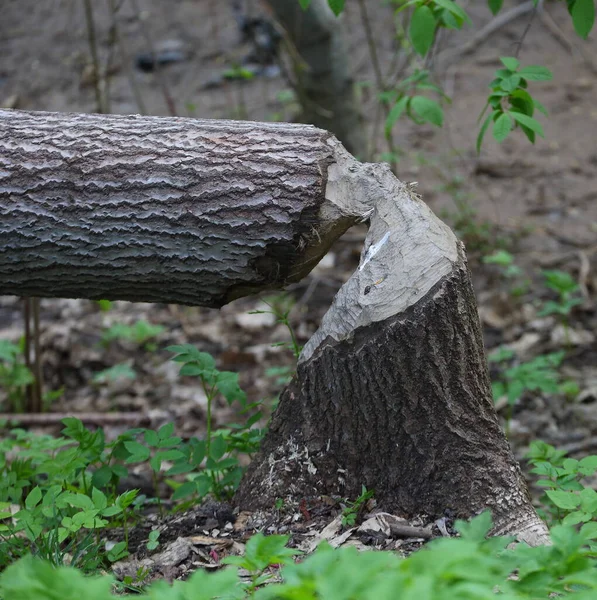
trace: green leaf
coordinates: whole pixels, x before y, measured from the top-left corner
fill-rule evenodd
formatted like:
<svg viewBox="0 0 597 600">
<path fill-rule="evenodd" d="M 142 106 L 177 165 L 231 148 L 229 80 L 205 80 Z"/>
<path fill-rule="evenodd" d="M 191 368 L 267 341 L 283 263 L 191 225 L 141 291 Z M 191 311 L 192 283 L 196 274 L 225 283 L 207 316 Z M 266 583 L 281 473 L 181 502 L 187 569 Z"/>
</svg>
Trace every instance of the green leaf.
<svg viewBox="0 0 597 600">
<path fill-rule="evenodd" d="M 503 90 L 508 92 L 512 92 L 517 89 L 521 81 L 521 77 L 517 74 L 513 74 L 503 79 L 500 83 L 500 86 Z"/>
<path fill-rule="evenodd" d="M 494 16 L 499 12 L 502 6 L 503 2 L 503 0 L 488 0 L 488 4 L 491 11 Z"/>
<path fill-rule="evenodd" d="M 434 40 L 436 25 L 436 21 L 431 10 L 426 6 L 419 6 L 414 12 L 410 22 L 409 33 L 413 46 L 418 53 L 423 56 L 428 52 Z"/>
<path fill-rule="evenodd" d="M 594 0 L 576 0 L 571 9 L 571 14 L 574 27 L 576 32 L 581 38 L 586 39 L 594 24 L 595 18 L 595 9 Z"/>
<path fill-rule="evenodd" d="M 511 131 L 513 125 L 512 120 L 507 113 L 502 113 L 496 120 L 493 127 L 493 136 L 497 142 L 501 142 L 505 140 Z"/>
<path fill-rule="evenodd" d="M 544 134 L 542 126 L 537 120 L 533 118 L 516 111 L 511 111 L 509 114 L 521 125 L 526 127 L 538 135 L 544 138 Z"/>
<path fill-rule="evenodd" d="M 559 508 L 566 510 L 573 510 L 577 508 L 580 503 L 580 498 L 576 493 L 572 492 L 553 490 L 549 490 L 545 492 L 552 502 Z"/>
<path fill-rule="evenodd" d="M 311 0 L 299 0 L 299 3 L 302 9 L 305 11 L 307 10 L 311 3 Z"/>
<path fill-rule="evenodd" d="M 406 96 L 402 96 L 392 107 L 386 119 L 385 126 L 385 136 L 388 137 L 394 125 L 405 111 L 409 98 Z"/>
<path fill-rule="evenodd" d="M 480 154 L 481 145 L 485 134 L 490 124 L 494 114 L 489 114 L 486 118 L 481 127 L 478 136 L 477 135 L 476 148 L 477 154 Z"/>
<path fill-rule="evenodd" d="M 439 103 L 424 96 L 415 96 L 411 98 L 410 106 L 423 120 L 440 127 L 443 125 L 443 111 Z"/>
<path fill-rule="evenodd" d="M 328 0 L 328 4 L 333 12 L 336 16 L 339 16 L 342 12 L 344 10 L 345 0 Z"/>
<path fill-rule="evenodd" d="M 210 456 L 213 460 L 218 461 L 226 453 L 227 449 L 227 443 L 225 439 L 220 435 L 216 435 L 212 440 L 210 446 Z"/>
<path fill-rule="evenodd" d="M 27 496 L 25 503 L 25 507 L 30 510 L 32 509 L 41 501 L 42 495 L 41 489 L 37 486 L 31 490 L 31 491 Z"/>
<path fill-rule="evenodd" d="M 475 517 L 468 522 L 459 520 L 455 522 L 455 527 L 463 539 L 480 542 L 483 541 L 490 530 L 492 525 L 492 519 L 490 511 L 487 510 Z"/>
<path fill-rule="evenodd" d="M 468 15 L 464 9 L 460 6 L 451 0 L 434 0 L 435 4 L 447 10 L 453 14 L 458 18 L 464 22 L 471 23 L 471 21 Z"/>
<path fill-rule="evenodd" d="M 125 441 L 124 444 L 125 448 L 129 451 L 131 455 L 126 460 L 127 463 L 134 462 L 141 462 L 145 461 L 149 458 L 150 454 L 150 449 L 136 441 Z"/>
<path fill-rule="evenodd" d="M 513 71 L 513 72 L 517 70 L 520 64 L 519 60 L 513 57 L 500 57 L 501 61 L 508 70 Z"/>
<path fill-rule="evenodd" d="M 521 77 L 529 81 L 548 81 L 552 80 L 553 76 L 552 72 L 547 68 L 542 66 L 534 65 L 524 67 L 517 72 Z"/>
<path fill-rule="evenodd" d="M 537 100 L 533 98 L 533 102 L 536 109 L 543 113 L 543 114 L 547 116 L 548 115 L 548 111 L 547 110 L 543 104 Z"/>
<path fill-rule="evenodd" d="M 535 104 L 532 98 L 526 90 L 518 89 L 510 95 L 510 103 L 512 107 L 518 111 L 529 116 L 533 115 Z"/>
</svg>

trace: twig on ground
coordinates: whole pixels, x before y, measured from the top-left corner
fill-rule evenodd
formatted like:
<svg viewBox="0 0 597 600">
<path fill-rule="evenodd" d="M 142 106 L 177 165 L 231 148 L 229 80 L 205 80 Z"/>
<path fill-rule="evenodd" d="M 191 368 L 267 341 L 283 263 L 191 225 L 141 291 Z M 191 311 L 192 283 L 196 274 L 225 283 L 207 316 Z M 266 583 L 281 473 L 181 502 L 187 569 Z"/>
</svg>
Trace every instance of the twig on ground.
<svg viewBox="0 0 597 600">
<path fill-rule="evenodd" d="M 45 426 L 43 425 L 52 426 L 59 424 L 65 418 L 74 416 L 85 423 L 91 423 L 99 425 L 114 425 L 149 424 L 152 420 L 149 414 L 134 412 L 104 413 L 80 413 L 62 412 L 60 413 L 36 413 L 30 414 L 0 413 L 0 421 L 24 425 Z"/>
</svg>

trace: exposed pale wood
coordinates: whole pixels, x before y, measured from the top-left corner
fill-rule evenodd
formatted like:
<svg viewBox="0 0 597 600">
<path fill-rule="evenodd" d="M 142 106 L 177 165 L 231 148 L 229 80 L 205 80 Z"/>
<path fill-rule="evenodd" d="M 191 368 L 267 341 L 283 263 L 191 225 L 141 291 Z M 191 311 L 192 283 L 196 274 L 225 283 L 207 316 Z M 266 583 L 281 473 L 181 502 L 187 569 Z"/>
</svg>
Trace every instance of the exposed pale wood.
<svg viewBox="0 0 597 600">
<path fill-rule="evenodd" d="M 525 483 L 498 422 L 492 400 L 477 309 L 462 245 L 416 194 L 414 187 L 398 181 L 386 165 L 360 164 L 332 136 L 314 127 L 159 118 L 88 116 L 0 111 L 0 293 L 137 299 L 217 306 L 244 293 L 286 284 L 308 272 L 335 239 L 354 221 L 371 221 L 358 269 L 340 290 L 319 329 L 302 351 L 295 379 L 283 394 L 262 448 L 241 485 L 236 500 L 242 508 L 271 508 L 279 497 L 300 506 L 303 498 L 319 499 L 324 494 L 355 498 L 364 484 L 375 491 L 378 505 L 406 516 L 470 516 L 490 508 L 494 517 L 494 533 L 514 534 L 531 544 L 548 543 L 548 531 L 533 509 Z"/>
<path fill-rule="evenodd" d="M 236 497 L 242 509 L 272 505 L 278 497 L 290 502 L 325 494 L 356 499 L 363 485 L 374 490 L 377 502 L 385 509 L 410 518 L 417 515 L 468 517 L 490 508 L 494 517 L 494 533 L 513 534 L 532 544 L 548 542 L 547 530 L 536 514 L 521 473 L 498 422 L 493 403 L 476 304 L 463 249 L 450 230 L 435 217 L 410 186 L 397 180 L 386 165 L 360 165 L 338 151 L 339 158 L 329 169 L 327 198 L 347 212 L 364 213 L 369 205 L 371 224 L 358 269 L 336 296 L 319 329 L 303 349 L 295 379 L 283 393 L 260 453 L 250 466 Z"/>
</svg>

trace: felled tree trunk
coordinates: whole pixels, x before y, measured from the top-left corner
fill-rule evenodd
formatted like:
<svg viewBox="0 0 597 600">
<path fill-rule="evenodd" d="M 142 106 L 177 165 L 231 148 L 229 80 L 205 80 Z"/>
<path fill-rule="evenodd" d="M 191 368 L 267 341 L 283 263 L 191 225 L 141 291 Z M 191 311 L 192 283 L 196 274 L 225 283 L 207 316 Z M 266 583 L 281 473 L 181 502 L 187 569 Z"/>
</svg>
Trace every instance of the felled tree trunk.
<svg viewBox="0 0 597 600">
<path fill-rule="evenodd" d="M 293 46 L 291 55 L 297 86 L 296 92 L 302 111 L 298 119 L 306 123 L 310 123 L 334 133 L 351 154 L 362 157 L 366 150 L 365 133 L 349 67 L 349 50 L 344 37 L 342 21 L 333 14 L 326 0 L 313 0 L 305 12 L 296 0 L 267 0 L 266 4 L 271 8 L 274 17 L 287 33 L 289 41 Z"/>
<path fill-rule="evenodd" d="M 308 272 L 337 237 L 354 221 L 369 219 L 370 227 L 358 270 L 340 290 L 319 329 L 303 349 L 295 379 L 283 395 L 262 448 L 242 482 L 236 501 L 244 508 L 272 507 L 277 498 L 293 500 L 332 494 L 355 498 L 363 485 L 375 490 L 380 506 L 409 516 L 414 514 L 470 516 L 489 507 L 494 512 L 495 533 L 513 533 L 532 544 L 547 542 L 547 530 L 533 510 L 524 480 L 498 424 L 492 401 L 478 317 L 463 247 L 409 186 L 396 179 L 386 165 L 360 164 L 332 136 L 314 127 L 164 118 L 73 115 L 0 111 L 0 292 L 13 294 L 142 300 L 218 306 L 234 298 L 296 280 Z"/>
<path fill-rule="evenodd" d="M 279 288 L 306 275 L 355 219 L 341 216 L 325 198 L 326 171 L 334 159 L 328 133 L 307 125 L 277 124 L 131 116 L 68 114 L 0 110 L 0 294 L 161 302 L 218 307 L 238 297 L 271 288 Z"/>
</svg>

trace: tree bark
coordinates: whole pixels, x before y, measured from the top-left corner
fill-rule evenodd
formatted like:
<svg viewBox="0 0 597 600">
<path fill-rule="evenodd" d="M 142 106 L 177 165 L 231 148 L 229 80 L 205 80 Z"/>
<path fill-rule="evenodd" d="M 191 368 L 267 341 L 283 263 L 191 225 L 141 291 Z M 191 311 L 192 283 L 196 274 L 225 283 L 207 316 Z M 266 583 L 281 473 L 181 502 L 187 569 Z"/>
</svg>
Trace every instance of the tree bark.
<svg viewBox="0 0 597 600">
<path fill-rule="evenodd" d="M 333 150 L 327 142 L 330 134 L 307 125 L 276 124 L 130 116 L 41 113 L 0 110 L 0 294 L 161 302 L 217 307 L 241 296 L 284 285 L 300 279 L 313 268 L 335 240 L 356 220 L 331 214 L 324 193 L 328 166 L 333 160 Z"/>
<path fill-rule="evenodd" d="M 275 18 L 285 30 L 293 47 L 291 55 L 297 83 L 296 92 L 303 111 L 298 119 L 334 133 L 350 153 L 362 158 L 366 150 L 366 142 L 363 122 L 356 97 L 348 60 L 350 55 L 343 34 L 342 19 L 335 17 L 325 0 L 313 0 L 305 12 L 296 0 L 267 0 Z"/>
<path fill-rule="evenodd" d="M 280 496 L 290 502 L 330 495 L 356 497 L 363 484 L 374 490 L 380 506 L 408 516 L 424 513 L 437 518 L 447 512 L 465 518 L 488 508 L 493 512 L 495 533 L 511 533 L 532 544 L 548 542 L 547 530 L 533 509 L 525 483 L 498 422 L 493 405 L 475 300 L 463 248 L 448 227 L 438 220 L 410 186 L 396 179 L 387 165 L 360 164 L 332 136 L 314 127 L 165 118 L 65 115 L 0 110 L 0 293 L 147 300 L 218 306 L 238 296 L 284 284 L 308 272 L 337 236 L 358 219 L 371 221 L 359 267 L 340 291 L 301 355 L 296 377 L 282 396 L 262 448 L 242 482 L 236 500 L 242 508 L 271 508 Z"/>
</svg>

